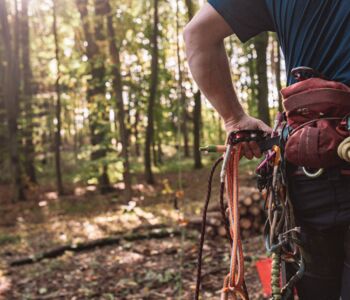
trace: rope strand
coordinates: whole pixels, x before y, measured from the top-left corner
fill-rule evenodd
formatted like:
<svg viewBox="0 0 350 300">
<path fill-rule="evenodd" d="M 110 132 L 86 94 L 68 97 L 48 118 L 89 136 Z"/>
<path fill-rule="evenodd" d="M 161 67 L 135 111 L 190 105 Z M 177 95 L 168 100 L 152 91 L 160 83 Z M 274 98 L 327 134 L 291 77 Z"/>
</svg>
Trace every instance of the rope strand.
<svg viewBox="0 0 350 300">
<path fill-rule="evenodd" d="M 195 300 L 198 300 L 199 298 L 201 280 L 202 260 L 203 249 L 205 237 L 206 224 L 207 212 L 211 196 L 212 184 L 213 177 L 216 169 L 219 164 L 224 160 L 221 156 L 219 159 L 217 159 L 212 168 L 208 179 L 208 189 L 206 197 L 206 201 L 203 210 L 202 220 L 201 233 L 199 247 L 198 255 L 197 276 L 196 285 L 195 296 Z"/>
</svg>

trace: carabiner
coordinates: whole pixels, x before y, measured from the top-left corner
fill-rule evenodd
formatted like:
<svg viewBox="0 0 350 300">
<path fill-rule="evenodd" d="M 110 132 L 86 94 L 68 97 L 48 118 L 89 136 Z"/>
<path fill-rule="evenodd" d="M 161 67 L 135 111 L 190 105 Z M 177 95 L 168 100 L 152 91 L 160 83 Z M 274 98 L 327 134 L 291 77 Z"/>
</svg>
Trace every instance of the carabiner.
<svg viewBox="0 0 350 300">
<path fill-rule="evenodd" d="M 317 170 L 318 171 L 312 173 L 312 172 L 307 171 L 306 167 L 302 167 L 302 169 L 305 175 L 310 178 L 317 178 L 321 176 L 324 172 L 324 168 L 321 168 Z"/>
</svg>

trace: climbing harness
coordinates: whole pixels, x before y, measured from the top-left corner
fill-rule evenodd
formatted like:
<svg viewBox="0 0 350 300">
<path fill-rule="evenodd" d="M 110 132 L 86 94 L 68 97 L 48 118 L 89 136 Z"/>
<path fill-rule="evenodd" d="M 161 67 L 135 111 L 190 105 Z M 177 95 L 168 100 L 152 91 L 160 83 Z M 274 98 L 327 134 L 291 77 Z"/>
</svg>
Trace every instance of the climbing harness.
<svg viewBox="0 0 350 300">
<path fill-rule="evenodd" d="M 274 299 L 285 299 L 281 295 L 288 295 L 296 280 L 300 278 L 303 270 L 303 264 L 300 263 L 299 272 L 281 290 L 279 284 L 280 264 L 287 254 L 289 260 L 298 253 L 295 245 L 291 244 L 298 230 L 291 227 L 292 222 L 285 223 L 282 219 L 290 213 L 289 204 L 286 200 L 285 188 L 281 182 L 281 155 L 280 151 L 281 135 L 276 134 L 282 119 L 280 115 L 273 134 L 270 138 L 261 131 L 252 131 L 246 130 L 233 132 L 229 135 L 226 146 L 210 146 L 201 148 L 202 151 L 211 152 L 221 152 L 225 154 L 215 162 L 209 177 L 207 198 L 203 212 L 203 219 L 198 261 L 197 281 L 195 299 L 199 299 L 203 247 L 206 223 L 206 214 L 210 199 L 212 180 L 217 167 L 222 162 L 220 177 L 221 186 L 220 193 L 220 203 L 221 211 L 231 248 L 230 273 L 225 277 L 220 300 L 237 299 L 249 300 L 249 298 L 244 279 L 244 261 L 242 245 L 239 227 L 239 205 L 238 201 L 239 189 L 238 167 L 241 154 L 241 143 L 255 141 L 262 151 L 267 151 L 265 159 L 257 168 L 258 181 L 260 190 L 266 189 L 268 194 L 268 220 L 265 231 L 265 239 L 268 250 L 272 253 L 273 261 L 272 283 Z M 226 189 L 227 207 L 226 211 L 224 197 Z M 293 249 L 293 253 L 288 249 Z"/>
<path fill-rule="evenodd" d="M 203 248 L 206 223 L 206 216 L 211 194 L 211 185 L 216 168 L 222 163 L 220 178 L 221 185 L 220 192 L 220 203 L 221 211 L 231 248 L 231 256 L 229 274 L 225 277 L 220 300 L 237 299 L 249 300 L 249 297 L 244 278 L 244 259 L 239 226 L 239 204 L 238 200 L 239 190 L 239 181 L 238 170 L 241 153 L 241 143 L 255 141 L 265 154 L 265 158 L 257 168 L 258 184 L 260 190 L 266 189 L 267 197 L 266 205 L 268 220 L 265 227 L 265 242 L 267 250 L 272 254 L 272 271 L 271 284 L 273 293 L 272 300 L 288 299 L 291 294 L 295 284 L 302 276 L 304 269 L 303 261 L 298 250 L 298 236 L 299 229 L 295 227 L 290 203 L 287 194 L 282 169 L 283 160 L 281 151 L 282 121 L 283 117 L 279 114 L 272 136 L 268 137 L 263 131 L 252 131 L 246 130 L 233 132 L 229 135 L 226 146 L 210 146 L 201 148 L 202 151 L 225 153 L 215 163 L 210 173 L 208 185 L 208 191 L 203 213 L 203 218 L 200 243 L 199 247 L 197 281 L 195 299 L 199 299 Z M 292 262 L 298 265 L 298 272 L 287 281 L 286 276 L 282 273 L 284 261 Z M 227 209 L 223 197 L 226 189 Z M 280 287 L 280 278 L 285 278 L 282 287 Z"/>
<path fill-rule="evenodd" d="M 294 286 L 302 277 L 305 271 L 305 263 L 301 252 L 300 229 L 295 223 L 293 209 L 288 191 L 288 183 L 286 173 L 286 163 L 300 166 L 304 175 L 311 178 L 316 178 L 324 174 L 326 168 L 340 166 L 346 161 L 350 163 L 350 88 L 341 83 L 330 81 L 312 68 L 300 67 L 292 70 L 292 74 L 295 78 L 297 83 L 281 91 L 284 98 L 285 113 L 279 113 L 276 119 L 272 134 L 268 136 L 262 132 L 245 130 L 233 132 L 229 135 L 226 145 L 202 147 L 200 151 L 223 153 L 223 156 L 216 161 L 210 173 L 207 197 L 203 213 L 203 219 L 199 249 L 197 279 L 195 299 L 199 299 L 203 248 L 206 223 L 206 216 L 211 194 L 211 186 L 215 170 L 221 162 L 222 168 L 220 174 L 220 207 L 231 248 L 231 257 L 229 273 L 225 278 L 220 300 L 237 299 L 249 300 L 244 278 L 244 261 L 242 245 L 239 227 L 239 205 L 238 200 L 239 188 L 238 169 L 241 152 L 241 143 L 255 141 L 265 156 L 263 160 L 256 169 L 258 189 L 266 195 L 265 204 L 267 219 L 264 230 L 264 236 L 265 246 L 272 259 L 271 278 L 272 300 L 289 300 L 293 295 Z M 287 273 L 287 265 L 292 267 L 294 274 Z M 226 192 L 227 206 L 225 202 L 225 190 Z"/>
</svg>

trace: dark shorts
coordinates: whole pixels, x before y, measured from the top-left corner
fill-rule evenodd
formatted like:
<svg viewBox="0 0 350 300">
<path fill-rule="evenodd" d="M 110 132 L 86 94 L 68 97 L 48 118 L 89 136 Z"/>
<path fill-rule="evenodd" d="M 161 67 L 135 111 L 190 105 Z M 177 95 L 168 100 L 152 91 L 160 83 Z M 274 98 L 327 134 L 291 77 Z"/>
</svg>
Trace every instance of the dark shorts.
<svg viewBox="0 0 350 300">
<path fill-rule="evenodd" d="M 311 179 L 304 176 L 289 176 L 289 191 L 295 213 L 296 221 L 301 228 L 301 240 L 303 247 L 303 254 L 306 265 L 306 271 L 304 276 L 297 286 L 298 293 L 301 300 L 339 300 L 340 296 L 342 300 L 350 300 L 350 187 L 350 176 L 342 176 L 335 170 L 331 170 L 316 179 Z"/>
</svg>

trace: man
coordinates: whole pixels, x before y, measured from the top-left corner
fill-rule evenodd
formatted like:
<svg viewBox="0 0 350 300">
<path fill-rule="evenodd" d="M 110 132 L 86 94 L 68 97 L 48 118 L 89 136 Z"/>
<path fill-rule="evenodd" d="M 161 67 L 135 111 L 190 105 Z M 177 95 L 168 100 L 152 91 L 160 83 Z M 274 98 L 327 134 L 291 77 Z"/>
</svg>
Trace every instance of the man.
<svg viewBox="0 0 350 300">
<path fill-rule="evenodd" d="M 244 112 L 232 85 L 229 65 L 223 42 L 224 38 L 235 33 L 243 43 L 263 31 L 276 31 L 286 59 L 286 68 L 288 76 L 288 84 L 294 83 L 290 72 L 294 67 L 305 66 L 310 67 L 325 75 L 329 79 L 350 85 L 350 0 L 209 0 L 186 27 L 184 34 L 189 65 L 193 76 L 199 87 L 222 117 L 227 132 L 244 129 L 260 129 L 268 132 L 272 130 L 261 121 L 251 117 Z M 306 273 L 297 286 L 298 293 L 301 300 L 334 300 L 339 299 L 350 300 L 350 176 L 344 175 L 338 168 L 326 170 L 318 179 L 311 179 L 305 176 L 289 176 L 289 187 L 297 221 L 302 230 L 301 235 L 306 263 Z M 243 145 L 245 156 L 249 159 L 262 156 L 255 143 L 247 143 Z"/>
</svg>

